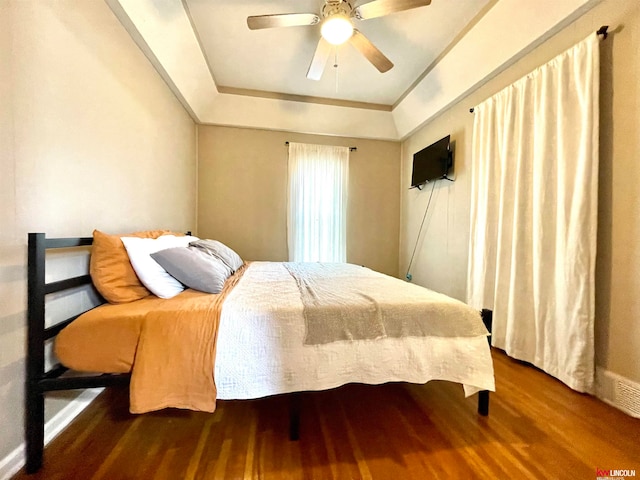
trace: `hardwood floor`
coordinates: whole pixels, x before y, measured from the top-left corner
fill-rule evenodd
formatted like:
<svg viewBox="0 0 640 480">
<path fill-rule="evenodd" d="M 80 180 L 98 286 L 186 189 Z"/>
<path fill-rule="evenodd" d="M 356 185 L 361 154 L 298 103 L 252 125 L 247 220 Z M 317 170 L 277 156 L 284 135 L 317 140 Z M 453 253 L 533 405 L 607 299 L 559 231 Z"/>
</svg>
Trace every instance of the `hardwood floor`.
<svg viewBox="0 0 640 480">
<path fill-rule="evenodd" d="M 115 388 L 107 390 L 45 449 L 45 466 L 32 477 L 19 472 L 14 479 L 155 479 L 417 479 L 434 478 L 455 479 L 486 478 L 509 479 L 596 479 L 596 469 L 634 469 L 640 477 L 640 422 L 589 396 L 578 394 L 544 373 L 494 351 L 497 392 L 491 396 L 490 417 L 479 417 L 476 412 L 476 396 L 465 399 L 460 385 L 434 381 L 426 385 L 390 384 L 380 386 L 350 385 L 333 390 L 302 395 L 301 440 L 292 443 L 288 438 L 288 395 L 249 401 L 219 402 L 216 414 L 171 410 L 135 416 L 128 413 L 128 390 Z"/>
</svg>

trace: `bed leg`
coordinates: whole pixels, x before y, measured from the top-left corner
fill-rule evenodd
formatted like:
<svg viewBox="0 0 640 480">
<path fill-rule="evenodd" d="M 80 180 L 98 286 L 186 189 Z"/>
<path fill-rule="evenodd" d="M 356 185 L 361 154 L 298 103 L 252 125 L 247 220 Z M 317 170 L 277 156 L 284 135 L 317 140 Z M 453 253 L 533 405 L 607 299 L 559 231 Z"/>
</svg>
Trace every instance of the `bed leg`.
<svg viewBox="0 0 640 480">
<path fill-rule="evenodd" d="M 482 416 L 488 416 L 489 412 L 489 390 L 484 390 L 479 392 L 478 393 L 478 414 Z"/>
<path fill-rule="evenodd" d="M 299 393 L 290 393 L 289 428 L 289 438 L 291 441 L 295 441 L 299 440 L 300 414 L 300 410 L 301 398 Z"/>
<path fill-rule="evenodd" d="M 41 467 L 43 463 L 44 439 L 44 394 L 36 387 L 29 385 L 27 395 L 27 407 L 25 416 L 26 422 L 26 473 L 31 474 L 37 472 Z"/>
<path fill-rule="evenodd" d="M 489 390 L 483 390 L 478 393 L 478 414 L 482 416 L 488 416 L 489 412 Z M 489 333 L 492 333 L 492 310 L 486 309 L 481 310 L 481 317 L 483 322 Z M 491 338 L 487 337 L 489 345 L 491 349 Z"/>
</svg>

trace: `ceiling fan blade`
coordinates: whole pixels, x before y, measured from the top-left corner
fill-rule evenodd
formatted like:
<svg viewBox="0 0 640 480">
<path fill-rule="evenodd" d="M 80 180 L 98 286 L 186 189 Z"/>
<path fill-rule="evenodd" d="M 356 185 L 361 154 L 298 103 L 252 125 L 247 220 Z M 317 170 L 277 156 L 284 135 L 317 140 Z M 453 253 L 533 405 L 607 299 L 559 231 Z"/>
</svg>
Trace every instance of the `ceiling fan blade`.
<svg viewBox="0 0 640 480">
<path fill-rule="evenodd" d="M 358 30 L 354 29 L 353 34 L 349 41 L 359 51 L 382 73 L 383 73 L 393 68 L 394 64 Z"/>
<path fill-rule="evenodd" d="M 272 15 L 250 16 L 247 19 L 247 24 L 250 30 L 279 27 L 299 26 L 314 25 L 320 22 L 320 18 L 318 15 L 309 13 L 310 14 L 280 14 Z"/>
<path fill-rule="evenodd" d="M 315 53 L 310 65 L 306 76 L 309 79 L 316 80 L 320 80 L 332 49 L 332 45 L 322 37 L 320 37 Z"/>
<path fill-rule="evenodd" d="M 364 20 L 378 17 L 401 11 L 407 10 L 431 4 L 431 0 L 374 0 L 359 6 L 354 9 L 354 16 L 359 19 Z"/>
</svg>

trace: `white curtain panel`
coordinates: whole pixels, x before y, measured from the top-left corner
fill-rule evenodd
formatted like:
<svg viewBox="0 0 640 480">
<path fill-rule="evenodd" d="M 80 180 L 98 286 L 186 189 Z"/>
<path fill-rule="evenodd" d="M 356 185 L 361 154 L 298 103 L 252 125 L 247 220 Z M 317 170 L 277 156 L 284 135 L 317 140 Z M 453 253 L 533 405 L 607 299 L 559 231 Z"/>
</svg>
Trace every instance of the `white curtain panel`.
<svg viewBox="0 0 640 480">
<path fill-rule="evenodd" d="M 289 170 L 288 221 L 288 236 L 289 261 L 300 262 L 346 262 L 346 226 L 349 147 L 304 144 L 291 142 L 289 146 Z"/>
<path fill-rule="evenodd" d="M 599 38 L 595 33 L 588 38 L 474 108 L 470 252 L 468 274 L 468 303 L 477 308 L 493 309 L 492 344 L 518 359 L 532 363 L 578 391 L 592 393 L 594 377 L 594 332 L 595 288 L 594 284 L 596 249 L 599 111 Z"/>
</svg>

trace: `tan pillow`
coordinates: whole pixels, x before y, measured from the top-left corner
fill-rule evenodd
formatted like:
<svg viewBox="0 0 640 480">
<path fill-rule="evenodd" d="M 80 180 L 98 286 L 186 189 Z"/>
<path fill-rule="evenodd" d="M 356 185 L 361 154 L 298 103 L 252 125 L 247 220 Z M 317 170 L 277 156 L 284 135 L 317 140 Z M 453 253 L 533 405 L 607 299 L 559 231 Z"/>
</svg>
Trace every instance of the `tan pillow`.
<svg viewBox="0 0 640 480">
<path fill-rule="evenodd" d="M 134 236 L 144 238 L 156 238 L 162 235 L 173 233 L 167 230 L 157 230 L 118 235 L 110 235 L 94 229 L 93 236 L 93 243 L 90 261 L 90 273 L 93 283 L 102 296 L 110 303 L 128 303 L 148 296 L 150 292 L 142 284 L 138 278 L 130 262 L 125 248 L 120 238 L 122 236 Z"/>
</svg>

